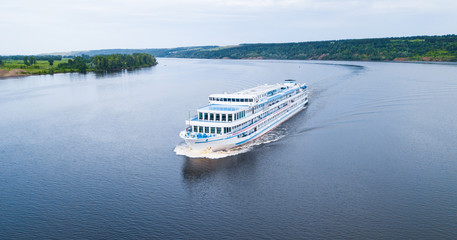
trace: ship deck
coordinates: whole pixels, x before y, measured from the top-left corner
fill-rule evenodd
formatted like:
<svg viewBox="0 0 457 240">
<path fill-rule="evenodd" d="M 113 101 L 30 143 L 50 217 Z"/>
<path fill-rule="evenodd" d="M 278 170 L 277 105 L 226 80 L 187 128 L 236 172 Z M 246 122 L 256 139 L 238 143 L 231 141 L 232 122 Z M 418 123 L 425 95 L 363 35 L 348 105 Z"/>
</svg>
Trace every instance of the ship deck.
<svg viewBox="0 0 457 240">
<path fill-rule="evenodd" d="M 204 107 L 199 108 L 198 111 L 202 111 L 221 112 L 234 112 L 239 111 L 244 109 L 248 109 L 249 106 L 247 105 L 233 105 L 215 104 L 211 104 Z"/>
</svg>

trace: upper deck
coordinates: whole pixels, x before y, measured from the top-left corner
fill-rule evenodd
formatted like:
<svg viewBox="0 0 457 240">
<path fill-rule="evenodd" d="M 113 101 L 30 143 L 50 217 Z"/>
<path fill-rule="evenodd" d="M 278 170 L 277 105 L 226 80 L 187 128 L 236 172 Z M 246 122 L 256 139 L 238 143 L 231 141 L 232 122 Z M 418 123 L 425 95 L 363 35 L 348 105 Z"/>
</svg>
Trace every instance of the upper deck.
<svg viewBox="0 0 457 240">
<path fill-rule="evenodd" d="M 215 104 L 211 104 L 204 107 L 199 108 L 198 111 L 200 112 L 204 112 L 223 113 L 228 113 L 237 112 L 243 110 L 247 110 L 249 107 L 246 105 L 233 105 Z"/>
<path fill-rule="evenodd" d="M 238 105 L 245 105 L 249 106 L 254 105 L 260 101 L 282 92 L 290 88 L 299 85 L 293 80 L 286 80 L 286 83 L 281 83 L 270 85 L 267 84 L 243 90 L 230 94 L 226 93 L 222 94 L 210 94 L 209 99 L 210 104 Z"/>
</svg>

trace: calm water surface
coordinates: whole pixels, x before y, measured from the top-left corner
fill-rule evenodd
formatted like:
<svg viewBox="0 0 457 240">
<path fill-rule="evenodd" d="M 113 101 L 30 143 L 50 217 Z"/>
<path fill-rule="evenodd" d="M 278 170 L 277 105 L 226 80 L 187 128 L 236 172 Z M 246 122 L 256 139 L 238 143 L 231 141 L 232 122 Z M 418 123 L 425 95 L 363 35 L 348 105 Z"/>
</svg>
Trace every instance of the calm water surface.
<svg viewBox="0 0 457 240">
<path fill-rule="evenodd" d="M 457 65 L 345 62 L 196 60 L 159 59 L 159 65 L 153 68 L 109 74 L 61 74 L 0 80 L 0 239 L 115 239 L 119 238 L 194 239 L 342 239 L 347 238 L 370 239 L 412 238 L 437 239 L 457 239 Z M 188 112 L 206 104 L 210 93 L 231 92 L 267 83 L 275 83 L 289 78 L 308 83 L 310 91 L 309 107 L 268 135 L 274 141 L 249 148 L 245 152 L 218 159 L 193 158 L 177 155 L 173 149 L 183 143 L 177 134 L 184 128 Z"/>
</svg>

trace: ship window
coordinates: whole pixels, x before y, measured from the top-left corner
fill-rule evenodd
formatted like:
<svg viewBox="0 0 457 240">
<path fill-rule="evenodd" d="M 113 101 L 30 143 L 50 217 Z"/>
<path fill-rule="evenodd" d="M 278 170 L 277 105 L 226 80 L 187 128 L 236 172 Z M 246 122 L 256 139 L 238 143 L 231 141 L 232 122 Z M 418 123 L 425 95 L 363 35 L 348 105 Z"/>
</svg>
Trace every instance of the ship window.
<svg viewBox="0 0 457 240">
<path fill-rule="evenodd" d="M 224 98 L 223 101 L 227 101 L 227 98 Z"/>
<path fill-rule="evenodd" d="M 208 120 L 208 113 L 204 113 L 204 120 Z"/>
<path fill-rule="evenodd" d="M 211 133 L 214 134 L 215 132 L 215 127 L 211 127 Z"/>
<path fill-rule="evenodd" d="M 240 99 L 241 102 L 244 102 L 244 99 Z"/>
<path fill-rule="evenodd" d="M 212 113 L 210 113 L 210 117 L 209 120 L 213 121 L 214 119 L 214 114 Z"/>
<path fill-rule="evenodd" d="M 220 114 L 215 114 L 215 119 L 216 121 L 220 121 Z"/>
<path fill-rule="evenodd" d="M 228 121 L 231 122 L 232 120 L 232 114 L 228 114 Z"/>
<path fill-rule="evenodd" d="M 198 126 L 194 126 L 194 131 L 192 132 L 198 132 Z"/>
<path fill-rule="evenodd" d="M 241 99 L 236 99 L 236 102 L 239 102 L 240 100 Z"/>
<path fill-rule="evenodd" d="M 203 133 L 203 127 L 201 126 L 199 126 L 199 132 L 202 133 Z"/>
<path fill-rule="evenodd" d="M 203 115 L 200 111 L 199 113 L 199 119 L 202 120 L 203 119 Z"/>
<path fill-rule="evenodd" d="M 205 127 L 205 133 L 209 133 L 209 127 Z"/>
<path fill-rule="evenodd" d="M 217 134 L 221 134 L 221 128 L 219 127 L 215 128 L 217 129 Z"/>
<path fill-rule="evenodd" d="M 222 121 L 226 121 L 226 114 L 222 114 Z"/>
</svg>

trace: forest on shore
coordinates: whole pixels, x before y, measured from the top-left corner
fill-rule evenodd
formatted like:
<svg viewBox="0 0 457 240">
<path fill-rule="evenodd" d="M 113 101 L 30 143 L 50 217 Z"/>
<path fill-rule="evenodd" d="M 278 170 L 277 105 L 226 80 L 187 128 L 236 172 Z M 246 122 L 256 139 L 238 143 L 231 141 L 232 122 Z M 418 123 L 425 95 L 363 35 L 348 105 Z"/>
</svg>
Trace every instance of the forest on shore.
<svg viewBox="0 0 457 240">
<path fill-rule="evenodd" d="M 5 77 L 13 76 L 17 75 L 44 74 L 75 72 L 85 73 L 89 71 L 95 71 L 99 72 L 108 71 L 113 71 L 125 69 L 130 69 L 146 67 L 157 65 L 157 61 L 155 57 L 147 53 L 135 53 L 131 54 L 121 54 L 99 55 L 91 56 L 87 55 L 75 56 L 66 56 L 66 57 L 51 55 L 23 56 L 19 55 L 11 56 L 0 56 L 0 69 Z"/>
<path fill-rule="evenodd" d="M 457 61 L 457 35 L 447 35 L 445 36 L 434 36 L 391 38 L 367 39 L 328 41 L 293 43 L 265 44 L 244 44 L 231 47 L 219 48 L 204 50 L 194 50 L 179 52 L 170 55 L 174 57 L 200 58 L 259 59 L 287 59 L 310 60 L 338 60 L 361 61 L 440 61 L 453 62 Z"/>
<path fill-rule="evenodd" d="M 280 59 L 303 60 L 335 60 L 358 61 L 440 61 L 453 62 L 457 61 L 457 35 L 444 35 L 442 36 L 425 36 L 403 37 L 359 39 L 305 42 L 285 43 L 271 43 L 243 44 L 231 46 L 205 46 L 173 48 L 153 49 L 108 49 L 66 53 L 68 54 L 79 55 L 83 54 L 90 55 L 119 53 L 128 54 L 135 52 L 148 53 L 158 57 L 221 59 Z"/>
</svg>

